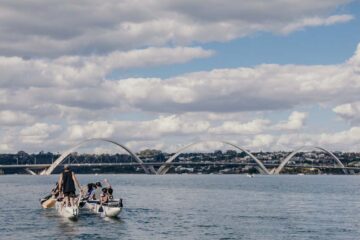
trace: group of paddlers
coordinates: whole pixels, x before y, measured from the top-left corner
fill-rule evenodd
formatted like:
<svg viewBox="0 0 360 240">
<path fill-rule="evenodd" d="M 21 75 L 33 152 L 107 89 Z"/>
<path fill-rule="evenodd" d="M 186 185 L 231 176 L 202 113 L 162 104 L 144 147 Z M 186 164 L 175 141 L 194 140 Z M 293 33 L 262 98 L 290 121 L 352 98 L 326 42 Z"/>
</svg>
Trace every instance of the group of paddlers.
<svg viewBox="0 0 360 240">
<path fill-rule="evenodd" d="M 85 194 L 83 198 L 85 200 L 99 200 L 101 204 L 102 203 L 107 203 L 108 201 L 113 199 L 113 190 L 110 184 L 107 179 L 104 179 L 104 183 L 106 184 L 106 187 L 102 187 L 102 186 L 101 182 L 92 183 L 88 183 L 84 190 L 83 188 L 82 191 Z"/>
<path fill-rule="evenodd" d="M 77 205 L 79 200 L 76 195 L 76 191 L 75 184 L 77 185 L 78 189 L 80 189 L 82 197 L 82 200 L 96 200 L 103 204 L 108 202 L 113 199 L 113 190 L 110 184 L 107 179 L 104 179 L 104 182 L 107 186 L 103 188 L 101 182 L 92 183 L 88 183 L 87 185 L 82 188 L 75 174 L 68 165 L 64 165 L 64 171 L 60 174 L 58 182 L 56 184 L 56 188 L 52 189 L 50 197 L 56 198 L 59 201 L 63 201 L 64 206 L 73 206 Z"/>
</svg>

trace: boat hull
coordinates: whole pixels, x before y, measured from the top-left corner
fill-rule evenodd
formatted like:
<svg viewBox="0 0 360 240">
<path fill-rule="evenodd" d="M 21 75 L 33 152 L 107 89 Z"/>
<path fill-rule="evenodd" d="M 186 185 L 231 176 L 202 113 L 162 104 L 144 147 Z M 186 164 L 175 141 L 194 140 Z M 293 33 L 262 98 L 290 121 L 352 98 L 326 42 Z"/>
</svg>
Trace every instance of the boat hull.
<svg viewBox="0 0 360 240">
<path fill-rule="evenodd" d="M 87 201 L 84 206 L 88 209 L 95 213 L 100 215 L 102 217 L 107 217 L 114 218 L 119 216 L 122 210 L 122 204 L 120 205 L 118 201 L 115 201 L 111 202 L 107 205 L 102 205 L 97 201 Z"/>
<path fill-rule="evenodd" d="M 67 207 L 63 206 L 63 203 L 59 201 L 57 201 L 55 205 L 55 207 L 58 212 L 62 217 L 72 220 L 77 220 L 79 216 L 79 208 L 77 207 Z"/>
</svg>

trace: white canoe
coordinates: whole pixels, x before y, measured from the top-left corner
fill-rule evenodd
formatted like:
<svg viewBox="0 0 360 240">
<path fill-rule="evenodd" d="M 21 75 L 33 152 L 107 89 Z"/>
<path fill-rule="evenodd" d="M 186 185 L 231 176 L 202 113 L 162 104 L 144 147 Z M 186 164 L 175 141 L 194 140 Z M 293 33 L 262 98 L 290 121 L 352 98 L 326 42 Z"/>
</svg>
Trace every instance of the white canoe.
<svg viewBox="0 0 360 240">
<path fill-rule="evenodd" d="M 122 203 L 122 199 L 118 199 L 116 200 L 114 199 L 105 204 L 100 204 L 100 202 L 95 200 L 89 200 L 85 202 L 85 207 L 89 209 L 93 212 L 98 214 L 102 217 L 118 217 L 121 212 L 123 207 Z"/>
<path fill-rule="evenodd" d="M 77 207 L 73 207 L 63 206 L 63 203 L 61 201 L 57 201 L 55 205 L 55 207 L 59 214 L 64 217 L 73 220 L 77 220 L 79 215 L 79 208 Z"/>
</svg>

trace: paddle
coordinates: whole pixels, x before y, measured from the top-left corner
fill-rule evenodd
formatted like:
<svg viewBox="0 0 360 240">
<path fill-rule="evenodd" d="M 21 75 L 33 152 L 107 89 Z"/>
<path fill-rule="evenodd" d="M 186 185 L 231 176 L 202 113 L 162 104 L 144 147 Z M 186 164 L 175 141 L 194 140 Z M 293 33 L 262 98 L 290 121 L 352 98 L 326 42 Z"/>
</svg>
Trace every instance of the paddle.
<svg viewBox="0 0 360 240">
<path fill-rule="evenodd" d="M 81 203 L 82 191 L 80 185 L 79 188 L 79 194 L 77 204 L 78 209 Z M 83 206 L 82 204 L 81 208 Z"/>
<path fill-rule="evenodd" d="M 102 205 L 101 205 L 98 211 L 99 212 L 103 212 L 103 208 Z"/>
</svg>

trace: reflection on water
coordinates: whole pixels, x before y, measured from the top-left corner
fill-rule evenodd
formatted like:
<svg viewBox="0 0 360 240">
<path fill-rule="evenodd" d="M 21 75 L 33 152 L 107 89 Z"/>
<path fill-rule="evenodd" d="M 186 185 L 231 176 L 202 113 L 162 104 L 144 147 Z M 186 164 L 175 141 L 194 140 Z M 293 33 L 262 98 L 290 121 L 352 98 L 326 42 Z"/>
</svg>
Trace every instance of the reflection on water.
<svg viewBox="0 0 360 240">
<path fill-rule="evenodd" d="M 57 176 L 17 176 L 0 176 L 1 199 L 0 224 L 0 239 L 199 239 L 290 239 L 294 240 L 307 239 L 358 239 L 360 231 L 360 217 L 357 213 L 360 206 L 360 182 L 357 176 L 258 176 L 252 178 L 236 175 L 229 176 L 205 175 L 174 175 L 158 176 L 136 175 L 106 175 L 114 188 L 115 196 L 123 198 L 125 207 L 119 219 L 103 218 L 85 210 L 81 211 L 78 221 L 71 221 L 60 217 L 54 209 L 41 209 L 38 199 L 50 189 Z M 82 184 L 99 180 L 105 176 L 79 175 Z"/>
</svg>

